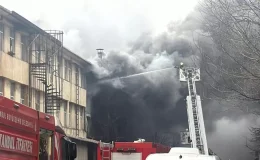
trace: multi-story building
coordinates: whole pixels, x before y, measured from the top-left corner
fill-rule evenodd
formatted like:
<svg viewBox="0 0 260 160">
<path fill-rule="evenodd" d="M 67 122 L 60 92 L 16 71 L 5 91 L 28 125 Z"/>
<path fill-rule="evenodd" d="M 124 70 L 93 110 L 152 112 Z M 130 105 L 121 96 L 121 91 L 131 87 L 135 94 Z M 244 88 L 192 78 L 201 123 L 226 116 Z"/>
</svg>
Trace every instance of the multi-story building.
<svg viewBox="0 0 260 160">
<path fill-rule="evenodd" d="M 63 32 L 59 31 L 44 31 L 15 12 L 14 11 L 10 11 L 0 6 L 0 95 L 2 95 L 40 111 L 56 115 L 60 120 L 67 135 L 79 142 L 78 146 L 79 154 L 79 159 L 89 157 L 86 155 L 80 155 L 88 153 L 85 143 L 92 141 L 88 139 L 86 133 L 88 117 L 87 101 L 86 78 L 85 71 L 89 64 L 89 63 L 72 52 L 63 47 Z"/>
</svg>

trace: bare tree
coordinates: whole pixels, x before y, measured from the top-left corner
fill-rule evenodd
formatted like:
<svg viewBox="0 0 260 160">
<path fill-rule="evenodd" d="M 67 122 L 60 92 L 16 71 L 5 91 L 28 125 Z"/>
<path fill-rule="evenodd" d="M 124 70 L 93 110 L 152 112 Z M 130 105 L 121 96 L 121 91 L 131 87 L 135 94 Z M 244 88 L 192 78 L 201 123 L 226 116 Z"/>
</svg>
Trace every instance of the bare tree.
<svg viewBox="0 0 260 160">
<path fill-rule="evenodd" d="M 203 16 L 202 28 L 207 37 L 202 38 L 209 41 L 200 40 L 196 43 L 202 55 L 202 67 L 206 81 L 204 84 L 209 92 L 208 95 L 210 95 L 221 100 L 226 100 L 237 103 L 234 104 L 244 109 L 242 102 L 246 105 L 249 103 L 259 103 L 260 97 L 260 0 L 205 0 L 201 3 L 200 10 Z M 255 143 L 256 148 L 259 148 L 260 141 L 257 139 L 260 135 L 259 128 L 252 128 L 251 131 L 253 138 L 251 142 Z M 257 107 L 250 108 L 250 112 L 260 116 L 259 105 L 254 105 Z"/>
<path fill-rule="evenodd" d="M 243 100 L 256 101 L 260 100 L 259 88 L 260 68 L 259 59 L 260 61 L 260 22 L 259 16 L 260 14 L 260 6 L 259 1 L 247 0 L 243 1 L 235 0 L 205 0 L 200 10 L 201 10 L 203 16 L 203 30 L 209 34 L 214 44 L 211 48 L 211 50 L 206 50 L 206 54 L 202 47 L 203 62 L 205 62 L 203 67 L 211 80 L 210 86 L 220 93 L 221 98 L 238 99 Z"/>
</svg>

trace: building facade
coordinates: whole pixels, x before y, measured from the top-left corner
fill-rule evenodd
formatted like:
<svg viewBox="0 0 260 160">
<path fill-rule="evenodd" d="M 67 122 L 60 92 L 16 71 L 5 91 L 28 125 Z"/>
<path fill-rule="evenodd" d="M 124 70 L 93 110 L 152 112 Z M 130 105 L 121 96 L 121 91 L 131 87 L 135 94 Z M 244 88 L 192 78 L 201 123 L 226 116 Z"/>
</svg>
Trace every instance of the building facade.
<svg viewBox="0 0 260 160">
<path fill-rule="evenodd" d="M 67 135 L 80 142 L 80 147 L 79 151 L 84 152 L 87 148 L 84 149 L 91 140 L 87 140 L 87 128 L 88 116 L 86 81 L 86 68 L 88 67 L 89 63 L 64 47 L 63 46 L 63 32 L 59 31 L 44 31 L 15 12 L 14 11 L 10 11 L 1 6 L 0 7 L 0 94 L 6 97 L 40 111 L 52 114 L 59 118 Z M 76 159 L 84 159 L 80 157 Z"/>
</svg>

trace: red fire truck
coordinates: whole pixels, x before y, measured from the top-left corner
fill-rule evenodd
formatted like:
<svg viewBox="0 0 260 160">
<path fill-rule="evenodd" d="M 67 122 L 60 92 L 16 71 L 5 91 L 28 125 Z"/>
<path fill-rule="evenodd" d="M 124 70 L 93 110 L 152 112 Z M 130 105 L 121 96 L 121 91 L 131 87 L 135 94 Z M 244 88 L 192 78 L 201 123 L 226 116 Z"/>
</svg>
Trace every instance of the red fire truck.
<svg viewBox="0 0 260 160">
<path fill-rule="evenodd" d="M 111 144 L 109 143 L 104 143 L 100 142 L 99 145 L 97 152 L 97 160 L 145 160 L 148 156 L 149 155 L 155 153 L 167 153 L 170 151 L 171 147 L 166 146 L 150 142 L 145 142 L 140 139 L 140 140 L 133 142 L 116 142 Z"/>
<path fill-rule="evenodd" d="M 65 134 L 55 117 L 49 115 L 35 110 L 6 98 L 0 95 L 0 159 L 3 160 L 73 160 L 77 157 L 77 153 L 76 144 L 69 139 Z"/>
</svg>

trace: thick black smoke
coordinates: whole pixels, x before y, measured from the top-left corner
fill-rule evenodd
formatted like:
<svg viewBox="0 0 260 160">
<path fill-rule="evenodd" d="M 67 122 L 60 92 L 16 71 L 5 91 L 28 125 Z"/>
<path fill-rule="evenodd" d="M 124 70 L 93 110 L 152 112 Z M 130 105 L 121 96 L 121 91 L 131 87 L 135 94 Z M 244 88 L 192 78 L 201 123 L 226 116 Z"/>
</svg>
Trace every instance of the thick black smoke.
<svg viewBox="0 0 260 160">
<path fill-rule="evenodd" d="M 188 127 L 185 98 L 187 94 L 187 90 L 186 85 L 179 82 L 178 73 L 176 69 L 170 69 L 124 79 L 113 79 L 115 78 L 148 71 L 170 67 L 177 65 L 181 62 L 189 66 L 200 66 L 199 52 L 193 42 L 201 34 L 199 22 L 197 18 L 197 13 L 193 13 L 183 22 L 170 24 L 167 31 L 156 37 L 154 37 L 147 33 L 142 35 L 134 42 L 130 43 L 131 49 L 128 53 L 120 52 L 109 52 L 101 59 L 96 57 L 90 60 L 93 66 L 92 71 L 88 77 L 88 94 L 89 102 L 91 107 L 92 125 L 90 134 L 93 138 L 105 141 L 133 141 L 140 137 L 150 141 L 160 142 L 169 145 L 177 145 L 179 140 L 178 133 Z M 248 157 L 248 151 L 244 144 L 243 136 L 248 135 L 249 124 L 254 120 L 248 118 L 244 113 L 236 108 L 233 110 L 231 105 L 227 103 L 221 103 L 207 98 L 207 92 L 205 96 L 203 90 L 199 93 L 203 100 L 202 102 L 207 135 L 210 148 L 224 159 L 229 158 L 237 158 Z M 226 144 L 233 149 L 229 153 L 228 148 L 224 149 Z M 105 79 L 112 79 L 114 80 L 102 81 Z M 240 127 L 235 127 L 236 124 Z M 241 131 L 236 130 L 240 128 Z"/>
<path fill-rule="evenodd" d="M 104 79 L 119 77 L 170 67 L 177 65 L 182 61 L 191 64 L 195 62 L 193 48 L 190 42 L 186 39 L 174 33 L 167 32 L 154 39 L 146 38 L 150 35 L 142 35 L 136 43 L 132 44 L 132 49 L 130 53 L 109 52 L 103 59 L 96 58 L 92 60 L 93 68 L 92 77 L 96 77 L 87 85 L 92 88 L 87 92 L 90 97 L 92 112 L 91 111 L 92 121 L 92 126 L 91 131 L 94 138 L 106 141 L 133 141 L 138 138 L 143 138 L 149 141 L 155 141 L 170 145 L 178 143 L 180 137 L 176 137 L 181 130 L 185 130 L 188 127 L 186 110 L 184 97 L 187 95 L 186 86 L 179 83 L 178 70 L 174 68 L 129 78 L 123 79 L 114 79 L 110 81 L 101 81 Z"/>
</svg>

